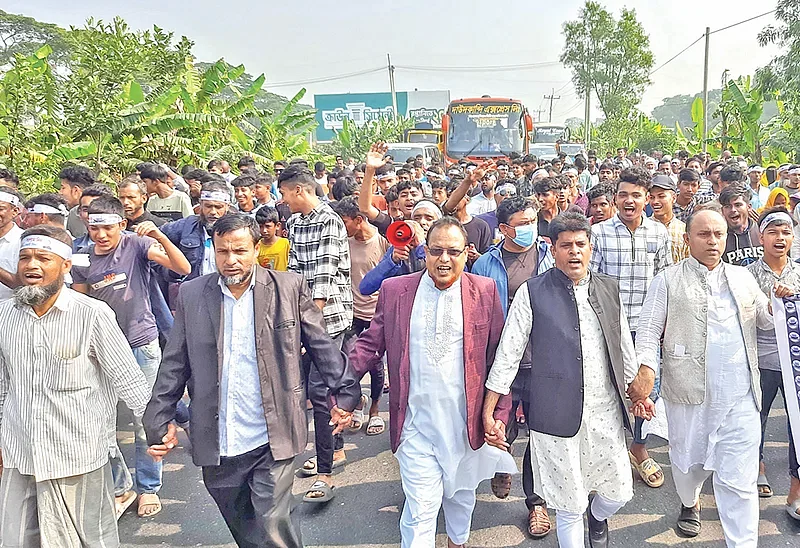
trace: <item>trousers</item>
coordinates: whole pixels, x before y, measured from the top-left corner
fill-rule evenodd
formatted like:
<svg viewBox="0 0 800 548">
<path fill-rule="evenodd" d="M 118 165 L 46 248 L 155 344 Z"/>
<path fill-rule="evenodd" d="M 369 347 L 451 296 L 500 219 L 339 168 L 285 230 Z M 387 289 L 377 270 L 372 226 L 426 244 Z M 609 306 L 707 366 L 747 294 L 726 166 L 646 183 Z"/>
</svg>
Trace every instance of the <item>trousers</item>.
<svg viewBox="0 0 800 548">
<path fill-rule="evenodd" d="M 402 487 L 406 498 L 400 520 L 401 548 L 434 548 L 438 515 L 440 508 L 444 511 L 446 532 L 451 541 L 458 545 L 466 543 L 469 537 L 473 512 L 476 502 L 476 490 L 463 489 L 457 491 L 450 497 L 444 497 L 443 472 L 429 443 L 427 449 L 422 449 L 423 441 L 415 444 L 403 443 L 398 449 L 396 455 L 400 468 Z"/>
<path fill-rule="evenodd" d="M 34 476 L 24 475 L 14 468 L 5 468 L 0 483 L 0 545 L 4 548 L 93 548 L 100 546 L 115 548 L 119 546 L 119 542 L 115 511 L 111 466 L 107 464 L 98 469 L 81 475 L 36 482 Z"/>
<path fill-rule="evenodd" d="M 522 464 L 522 481 L 523 491 L 525 495 L 525 503 L 530 512 L 535 506 L 546 505 L 546 501 L 540 496 L 534 492 L 534 479 L 532 467 L 530 443 L 526 443 Z M 513 401 L 510 422 L 507 429 L 508 433 L 507 438 L 507 442 L 512 445 L 519 433 L 519 428 L 515 416 L 517 408 L 521 403 L 526 419 L 529 415 L 529 404 L 525 399 L 518 401 Z"/>
<path fill-rule="evenodd" d="M 576 513 L 556 510 L 556 521 L 557 535 L 560 548 L 584 548 L 584 528 L 583 513 Z M 596 494 L 589 510 L 596 519 L 600 521 L 605 521 L 618 512 L 626 503 L 611 500 L 599 494 Z"/>
<path fill-rule="evenodd" d="M 317 474 L 328 475 L 332 473 L 334 451 L 344 448 L 344 441 L 341 433 L 333 435 L 333 428 L 330 424 L 331 418 L 328 395 L 328 388 L 308 354 L 304 354 L 303 359 L 303 364 L 306 375 L 307 398 L 312 402 L 314 427 L 315 447 L 317 458 Z M 340 349 L 345 338 L 346 330 L 333 338 Z"/>
<path fill-rule="evenodd" d="M 782 373 L 779 371 L 760 369 L 760 381 L 762 393 L 761 416 L 761 431 L 760 460 L 764 461 L 764 449 L 765 433 L 770 411 L 779 389 L 785 401 L 786 397 L 783 386 Z M 791 425 L 787 417 L 788 436 L 789 444 L 789 472 L 792 477 L 796 478 L 800 478 L 798 461 L 795 448 Z"/>
<path fill-rule="evenodd" d="M 299 522 L 293 507 L 292 487 L 294 476 L 294 459 L 274 460 L 268 443 L 248 452 L 232 457 L 221 457 L 219 466 L 203 466 L 203 479 L 207 490 L 215 501 L 235 541 L 240 548 L 302 548 Z"/>
<path fill-rule="evenodd" d="M 743 490 L 736 486 L 739 478 L 727 478 L 725 472 L 713 472 L 713 486 L 716 503 L 726 542 L 727 548 L 756 548 L 758 541 L 759 502 L 756 484 L 753 482 L 752 489 Z M 702 465 L 697 464 L 690 467 L 687 474 L 682 472 L 677 467 L 673 466 L 672 471 L 677 493 L 684 507 L 692 507 L 697 504 L 702 486 L 712 472 L 704 469 Z"/>
</svg>

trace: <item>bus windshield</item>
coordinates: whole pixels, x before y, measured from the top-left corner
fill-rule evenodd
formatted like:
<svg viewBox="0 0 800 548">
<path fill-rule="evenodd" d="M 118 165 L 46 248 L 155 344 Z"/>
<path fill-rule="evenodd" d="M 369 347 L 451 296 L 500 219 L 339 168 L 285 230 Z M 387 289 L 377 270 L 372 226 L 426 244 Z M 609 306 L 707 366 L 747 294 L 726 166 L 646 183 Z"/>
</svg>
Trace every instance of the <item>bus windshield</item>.
<svg viewBox="0 0 800 548">
<path fill-rule="evenodd" d="M 447 140 L 447 152 L 450 157 L 462 157 L 467 155 L 488 156 L 506 156 L 511 152 L 523 153 L 526 133 L 524 125 L 522 106 L 518 103 L 484 103 L 476 102 L 451 104 L 449 111 L 450 122 Z"/>
<path fill-rule="evenodd" d="M 418 143 L 437 144 L 439 141 L 439 134 L 431 132 L 432 133 L 409 132 L 408 137 L 408 143 Z"/>
</svg>

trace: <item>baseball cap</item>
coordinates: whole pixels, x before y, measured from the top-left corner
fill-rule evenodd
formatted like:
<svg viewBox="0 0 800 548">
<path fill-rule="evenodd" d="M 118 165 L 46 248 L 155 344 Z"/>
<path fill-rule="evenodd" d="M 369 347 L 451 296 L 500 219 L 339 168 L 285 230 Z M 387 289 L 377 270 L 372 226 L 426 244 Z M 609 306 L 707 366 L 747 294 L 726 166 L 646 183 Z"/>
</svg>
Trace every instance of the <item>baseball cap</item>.
<svg viewBox="0 0 800 548">
<path fill-rule="evenodd" d="M 666 175 L 660 174 L 653 177 L 651 184 L 651 188 L 659 188 L 667 190 L 671 190 L 677 192 L 677 188 L 675 184 L 671 178 Z"/>
</svg>

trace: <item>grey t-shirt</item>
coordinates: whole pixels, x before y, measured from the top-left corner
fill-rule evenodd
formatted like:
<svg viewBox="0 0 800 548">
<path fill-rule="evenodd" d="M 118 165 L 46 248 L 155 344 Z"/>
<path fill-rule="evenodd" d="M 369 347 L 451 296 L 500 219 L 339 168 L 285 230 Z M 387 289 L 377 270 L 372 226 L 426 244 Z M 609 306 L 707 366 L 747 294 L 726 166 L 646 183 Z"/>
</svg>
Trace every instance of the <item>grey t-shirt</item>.
<svg viewBox="0 0 800 548">
<path fill-rule="evenodd" d="M 97 255 L 93 246 L 82 252 L 89 253 L 90 267 L 72 267 L 73 283 L 78 284 L 88 284 L 88 295 L 106 302 L 114 311 L 119 325 L 133 349 L 147 344 L 158 338 L 158 331 L 154 315 L 151 308 L 149 294 L 151 271 L 147 252 L 156 241 L 149 237 L 141 237 L 131 233 L 122 233 L 120 243 L 114 251 L 106 255 Z"/>
<path fill-rule="evenodd" d="M 753 275 L 762 291 L 767 297 L 771 299 L 771 291 L 777 281 L 792 288 L 797 292 L 800 292 L 800 265 L 790 259 L 780 276 L 775 275 L 768 265 L 761 258 L 746 267 Z M 775 329 L 763 330 L 759 328 L 757 332 L 757 351 L 759 368 L 764 370 L 781 371 Z"/>
</svg>

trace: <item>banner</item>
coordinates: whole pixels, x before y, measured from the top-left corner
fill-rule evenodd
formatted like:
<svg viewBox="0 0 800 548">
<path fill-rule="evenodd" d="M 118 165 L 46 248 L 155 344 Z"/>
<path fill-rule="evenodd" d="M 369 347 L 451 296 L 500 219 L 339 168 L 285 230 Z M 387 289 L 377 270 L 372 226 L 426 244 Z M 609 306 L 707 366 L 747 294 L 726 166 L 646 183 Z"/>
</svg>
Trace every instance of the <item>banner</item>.
<svg viewBox="0 0 800 548">
<path fill-rule="evenodd" d="M 778 299 L 772 296 L 772 304 L 774 321 L 782 374 L 786 409 L 794 439 L 795 450 L 799 460 L 800 458 L 800 297 L 795 296 Z"/>
</svg>

